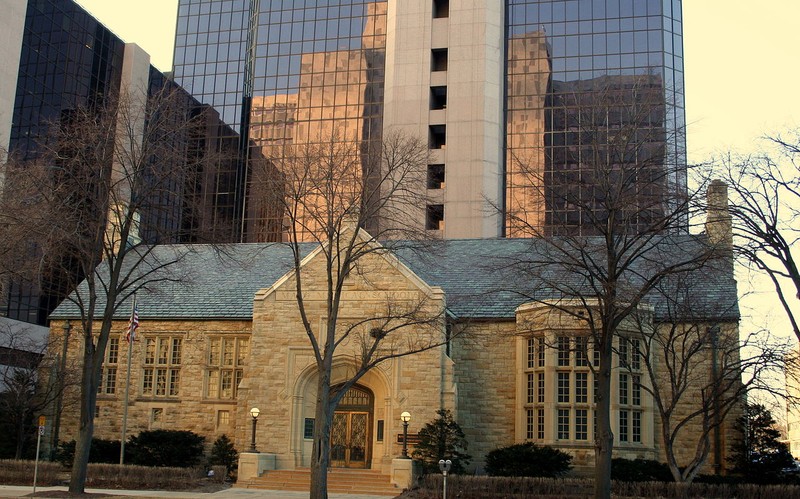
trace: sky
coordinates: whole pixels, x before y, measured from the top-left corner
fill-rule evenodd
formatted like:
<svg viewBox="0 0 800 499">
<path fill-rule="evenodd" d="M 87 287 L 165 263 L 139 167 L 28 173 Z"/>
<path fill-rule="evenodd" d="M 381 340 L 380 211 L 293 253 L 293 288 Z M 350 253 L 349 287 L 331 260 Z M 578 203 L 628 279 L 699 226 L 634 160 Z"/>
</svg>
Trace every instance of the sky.
<svg viewBox="0 0 800 499">
<path fill-rule="evenodd" d="M 800 126 L 800 96 L 797 87 L 800 80 L 800 25 L 800 0 L 684 0 L 683 8 L 688 161 L 692 164 L 708 161 L 712 156 L 732 149 L 742 152 L 757 150 L 761 136 Z M 178 0 L 76 0 L 124 41 L 136 43 L 151 55 L 151 62 L 162 71 L 171 70 Z M 746 320 L 761 324 L 773 317 L 775 329 L 782 328 L 779 311 L 770 312 L 764 304 L 773 302 L 769 290 L 757 285 L 756 292 L 741 303 Z M 748 279 L 740 278 L 740 289 L 748 288 Z"/>
</svg>

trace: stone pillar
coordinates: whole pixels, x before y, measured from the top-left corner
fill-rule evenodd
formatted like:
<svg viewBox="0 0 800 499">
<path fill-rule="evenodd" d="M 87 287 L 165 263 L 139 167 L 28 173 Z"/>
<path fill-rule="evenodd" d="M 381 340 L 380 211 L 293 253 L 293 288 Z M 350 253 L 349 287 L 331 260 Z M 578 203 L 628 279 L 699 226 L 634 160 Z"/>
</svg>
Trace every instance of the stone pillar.
<svg viewBox="0 0 800 499">
<path fill-rule="evenodd" d="M 294 468 L 302 466 L 303 450 L 303 435 L 304 429 L 303 424 L 304 420 L 303 405 L 303 397 L 296 395 L 291 397 L 292 403 L 290 430 L 290 448 L 289 450 L 293 457 Z"/>
<path fill-rule="evenodd" d="M 419 467 L 412 459 L 402 458 L 396 458 L 392 460 L 391 477 L 391 483 L 395 486 L 401 489 L 409 489 L 416 481 L 420 473 Z"/>
<path fill-rule="evenodd" d="M 276 469 L 276 454 L 258 453 L 244 452 L 239 454 L 238 477 L 238 481 L 241 481 L 259 477 L 265 471 Z"/>
</svg>

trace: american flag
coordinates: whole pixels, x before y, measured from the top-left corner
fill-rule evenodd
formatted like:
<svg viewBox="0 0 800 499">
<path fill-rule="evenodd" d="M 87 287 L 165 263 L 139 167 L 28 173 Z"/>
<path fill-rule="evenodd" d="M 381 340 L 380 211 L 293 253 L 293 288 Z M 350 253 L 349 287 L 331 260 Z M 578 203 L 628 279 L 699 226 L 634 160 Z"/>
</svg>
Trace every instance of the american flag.
<svg viewBox="0 0 800 499">
<path fill-rule="evenodd" d="M 137 310 L 136 305 L 134 305 L 128 327 L 125 337 L 126 341 L 130 342 L 135 341 L 135 337 L 136 331 L 139 325 L 139 319 Z"/>
</svg>

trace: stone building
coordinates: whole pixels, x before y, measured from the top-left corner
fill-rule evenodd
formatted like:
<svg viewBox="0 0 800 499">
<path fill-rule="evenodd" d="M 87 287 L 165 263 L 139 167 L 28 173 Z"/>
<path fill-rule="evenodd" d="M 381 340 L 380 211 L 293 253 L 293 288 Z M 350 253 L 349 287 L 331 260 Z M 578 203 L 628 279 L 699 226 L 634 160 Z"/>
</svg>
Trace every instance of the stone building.
<svg viewBox="0 0 800 499">
<path fill-rule="evenodd" d="M 401 412 L 412 413 L 411 434 L 433 419 L 438 408 L 450 409 L 466 433 L 475 467 L 480 467 L 488 450 L 526 440 L 558 447 L 572 453 L 577 468 L 587 470 L 593 463 L 594 377 L 595 353 L 583 315 L 595 307 L 594 300 L 568 300 L 555 295 L 544 279 L 508 266 L 545 247 L 542 239 L 479 239 L 394 243 L 391 248 L 379 245 L 363 230 L 358 235 L 375 248 L 347 278 L 337 325 L 354 329 L 353 335 L 337 351 L 332 382 L 336 386 L 352 374 L 361 341 L 373 333 L 386 308 L 414 304 L 433 319 L 422 326 L 400 328 L 385 337 L 384 348 L 397 347 L 402 341 L 432 341 L 440 344 L 419 354 L 393 359 L 368 372 L 346 395 L 333 420 L 334 466 L 371 468 L 388 472 L 401 450 Z M 299 315 L 290 245 L 238 244 L 223 249 L 201 245 L 156 247 L 152 257 L 163 263 L 176 254 L 180 255 L 170 274 L 191 276 L 180 282 L 166 280 L 137 295 L 140 330 L 132 351 L 128 435 L 155 428 L 191 430 L 205 436 L 209 443 L 222 433 L 233 437 L 238 450 L 247 451 L 251 437 L 251 407 L 261 408 L 255 437 L 259 451 L 274 456 L 277 469 L 307 467 L 310 462 L 317 376 L 312 351 Z M 718 344 L 738 345 L 737 286 L 725 257 L 679 279 L 682 286 L 674 302 L 666 290 L 679 287 L 669 282 L 657 293 L 649 293 L 635 313 L 617 329 L 612 377 L 612 422 L 617 457 L 664 459 L 660 419 L 650 392 L 651 384 L 664 382 L 670 371 L 655 349 L 645 348 L 647 339 L 674 330 L 714 331 L 714 345 L 701 345 L 704 353 L 691 361 L 696 376 L 675 414 L 676 419 L 696 408 L 707 385 L 712 387 Z M 123 335 L 128 317 L 119 316 L 119 333 L 109 340 L 94 427 L 97 438 L 120 439 L 127 347 Z M 318 245 L 301 243 L 302 275 L 308 318 L 318 331 L 325 327 L 326 263 Z M 654 249 L 662 259 L 678 258 L 711 245 L 724 247 L 729 237 L 724 216 L 710 217 L 705 234 L 662 236 Z M 710 438 L 712 449 L 707 470 L 724 470 L 737 408 Z M 696 420 L 677 439 L 678 459 L 690 459 L 702 425 Z M 75 322 L 79 311 L 66 301 L 52 315 L 52 334 L 58 334 L 67 318 Z M 61 434 L 66 441 L 76 436 L 76 414 L 66 410 Z M 558 273 L 548 278 L 575 279 Z M 648 366 L 657 374 L 648 378 Z"/>
</svg>

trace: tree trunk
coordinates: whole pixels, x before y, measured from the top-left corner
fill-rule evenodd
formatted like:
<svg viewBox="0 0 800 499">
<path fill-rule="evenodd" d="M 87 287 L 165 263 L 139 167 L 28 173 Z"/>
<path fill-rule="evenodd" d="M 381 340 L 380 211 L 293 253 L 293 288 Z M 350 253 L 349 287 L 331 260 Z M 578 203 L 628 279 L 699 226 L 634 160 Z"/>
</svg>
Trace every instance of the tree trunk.
<svg viewBox="0 0 800 499">
<path fill-rule="evenodd" d="M 310 499 L 327 499 L 327 472 L 330 462 L 330 435 L 332 416 L 330 407 L 330 371 L 326 369 L 319 373 L 319 379 L 315 415 L 314 438 L 311 465 L 311 478 Z"/>
<path fill-rule="evenodd" d="M 598 380 L 598 398 L 596 402 L 597 430 L 595 437 L 595 499 L 611 499 L 611 467 L 613 444 L 614 439 L 611 427 L 611 379 L 612 345 L 613 335 L 608 332 L 602 340 L 600 360 L 600 364 L 597 372 Z"/>
<path fill-rule="evenodd" d="M 73 494 L 80 494 L 84 493 L 87 476 L 90 450 L 93 435 L 94 409 L 96 405 L 97 387 L 97 380 L 100 376 L 95 376 L 95 368 L 93 360 L 93 351 L 91 339 L 87 342 L 82 374 L 79 434 L 75 447 L 75 452 L 69 486 L 69 492 Z"/>
<path fill-rule="evenodd" d="M 78 439 L 76 441 L 72 472 L 70 476 L 69 491 L 72 494 L 83 494 L 85 490 L 85 485 L 87 477 L 90 449 L 93 432 L 93 418 L 89 418 L 89 420 L 84 423 L 82 416 Z"/>
<path fill-rule="evenodd" d="M 668 418 L 662 415 L 662 442 L 664 442 L 665 449 L 665 453 L 667 460 L 667 464 L 673 477 L 674 481 L 678 483 L 683 481 L 682 473 L 675 458 L 674 450 L 674 446 L 670 438 L 671 431 L 671 420 Z"/>
<path fill-rule="evenodd" d="M 25 414 L 19 419 L 18 419 L 15 425 L 17 434 L 16 439 L 15 459 L 19 460 L 22 459 L 22 456 L 26 439 L 26 433 Z"/>
</svg>

